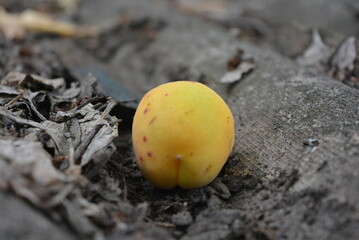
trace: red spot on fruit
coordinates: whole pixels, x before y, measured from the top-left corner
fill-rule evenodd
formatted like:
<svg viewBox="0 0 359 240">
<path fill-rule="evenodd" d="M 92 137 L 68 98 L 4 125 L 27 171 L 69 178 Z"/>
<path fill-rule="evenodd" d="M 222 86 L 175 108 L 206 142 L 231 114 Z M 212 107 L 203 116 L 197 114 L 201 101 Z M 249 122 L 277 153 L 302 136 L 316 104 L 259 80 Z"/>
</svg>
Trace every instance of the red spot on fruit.
<svg viewBox="0 0 359 240">
<path fill-rule="evenodd" d="M 210 165 L 206 168 L 205 173 L 206 175 L 212 167 L 212 165 Z"/>
<path fill-rule="evenodd" d="M 148 157 L 152 157 L 152 155 L 153 155 L 151 151 L 148 151 L 147 154 Z"/>
<path fill-rule="evenodd" d="M 139 160 L 140 158 L 140 162 L 143 162 L 144 160 L 142 156 L 140 156 Z"/>
<path fill-rule="evenodd" d="M 148 112 L 148 108 L 145 108 L 143 113 L 146 114 Z"/>
<path fill-rule="evenodd" d="M 143 136 L 143 142 L 147 142 L 147 137 L 145 136 Z"/>
<path fill-rule="evenodd" d="M 165 96 L 168 96 L 170 94 L 166 93 L 165 92 Z"/>
</svg>

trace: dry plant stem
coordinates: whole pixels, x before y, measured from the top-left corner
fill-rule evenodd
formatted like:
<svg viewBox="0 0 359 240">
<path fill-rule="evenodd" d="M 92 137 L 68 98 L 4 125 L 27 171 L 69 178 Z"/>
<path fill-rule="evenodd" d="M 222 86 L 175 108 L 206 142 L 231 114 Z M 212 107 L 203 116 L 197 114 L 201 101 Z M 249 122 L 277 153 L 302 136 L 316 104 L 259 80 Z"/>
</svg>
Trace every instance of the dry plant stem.
<svg viewBox="0 0 359 240">
<path fill-rule="evenodd" d="M 106 108 L 102 114 L 102 116 L 101 114 L 102 118 L 106 118 L 114 107 L 118 104 L 117 103 L 113 98 L 110 98 L 109 103 L 108 103 Z"/>
<path fill-rule="evenodd" d="M 145 219 L 148 220 L 152 222 L 154 224 L 158 226 L 168 228 L 173 228 L 173 229 L 177 226 L 175 225 L 170 223 L 162 222 L 152 221 L 148 218 Z"/>
<path fill-rule="evenodd" d="M 20 89 L 19 92 L 20 92 L 19 95 L 14 98 L 7 103 L 5 104 L 3 108 L 5 109 L 7 108 L 16 102 L 22 97 L 24 96 L 25 92 L 25 90 L 24 89 Z"/>
</svg>

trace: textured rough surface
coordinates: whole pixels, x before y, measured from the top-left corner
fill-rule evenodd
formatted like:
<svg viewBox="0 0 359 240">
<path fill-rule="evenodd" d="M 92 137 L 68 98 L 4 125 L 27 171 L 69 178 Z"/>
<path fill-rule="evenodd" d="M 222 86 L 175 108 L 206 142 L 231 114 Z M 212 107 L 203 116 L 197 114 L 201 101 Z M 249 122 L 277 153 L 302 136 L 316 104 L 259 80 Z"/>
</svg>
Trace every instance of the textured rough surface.
<svg viewBox="0 0 359 240">
<path fill-rule="evenodd" d="M 211 17 L 182 6 L 189 1 L 136 0 L 110 0 L 102 1 L 90 0 L 82 2 L 78 16 L 80 22 L 101 24 L 113 19 L 127 17 L 143 24 L 124 29 L 128 39 L 115 46 L 105 41 L 113 52 L 105 59 L 99 59 L 95 52 L 82 44 L 69 41 L 53 41 L 51 47 L 58 50 L 67 65 L 99 68 L 139 98 L 148 90 L 161 83 L 178 80 L 188 80 L 205 82 L 219 93 L 227 102 L 232 110 L 236 124 L 236 140 L 234 150 L 216 181 L 201 189 L 191 190 L 174 189 L 169 191 L 162 191 L 155 188 L 142 177 L 135 164 L 129 136 L 123 135 L 116 143 L 117 151 L 105 169 L 108 178 L 118 181 L 117 186 L 123 190 L 123 198 L 135 206 L 147 201 L 149 210 L 131 222 L 119 223 L 112 234 L 106 235 L 111 239 L 121 238 L 128 239 L 144 238 L 153 239 L 168 238 L 186 239 L 357 239 L 359 229 L 359 91 L 325 75 L 325 71 L 302 66 L 287 56 L 298 56 L 309 42 L 309 36 L 301 33 L 317 26 L 324 32 L 324 39 L 336 45 L 346 35 L 356 35 L 358 6 L 354 1 L 302 1 L 290 6 L 288 11 L 277 14 L 284 1 L 279 0 L 265 1 L 226 1 L 227 6 L 232 6 L 230 14 Z M 254 59 L 254 68 L 235 84 L 226 85 L 216 82 L 226 74 L 229 61 L 238 53 L 238 48 L 243 51 L 245 57 Z M 265 36 L 263 41 L 248 43 L 248 38 L 233 34 L 233 27 L 247 33 L 245 26 Z M 237 21 L 237 15 L 250 18 L 254 21 Z M 114 32 L 112 40 L 125 34 Z M 136 219 L 142 222 L 136 226 Z M 293 26 L 288 22 L 297 22 Z M 68 52 L 74 53 L 70 58 Z"/>
<path fill-rule="evenodd" d="M 47 217 L 42 213 L 36 210 L 31 207 L 25 202 L 9 194 L 4 193 L 0 191 L 0 213 L 1 217 L 0 222 L 0 239 L 5 239 L 12 240 L 19 239 L 40 240 L 51 239 L 55 240 L 66 239 L 77 239 L 72 236 L 66 231 L 62 228 L 58 226 L 54 223 L 49 221 Z"/>
<path fill-rule="evenodd" d="M 240 209 L 242 218 L 257 225 L 257 231 L 269 238 L 310 239 L 339 238 L 343 235 L 353 239 L 357 235 L 359 200 L 359 147 L 358 136 L 359 132 L 358 91 L 324 75 L 302 68 L 291 60 L 276 53 L 266 46 L 257 47 L 235 40 L 223 29 L 189 17 L 181 16 L 171 10 L 161 10 L 164 6 L 149 7 L 150 3 L 142 3 L 136 8 L 135 3 L 125 1 L 126 10 L 130 4 L 137 13 L 165 19 L 166 27 L 157 33 L 155 41 L 145 48 L 139 50 L 128 45 L 119 49 L 116 55 L 109 63 L 108 70 L 118 77 L 119 81 L 136 94 L 140 95 L 159 83 L 181 79 L 211 82 L 211 86 L 223 95 L 234 112 L 237 128 L 235 150 L 221 178 L 233 194 L 225 204 L 227 208 Z M 226 61 L 233 56 L 238 48 L 242 49 L 246 55 L 254 58 L 256 68 L 243 80 L 234 86 L 224 86 L 213 82 L 224 75 Z M 343 12 L 344 8 L 334 9 L 341 12 L 341 20 L 335 24 L 348 25 L 347 29 L 340 28 L 346 33 L 352 32 L 350 22 L 355 21 L 351 16 Z M 191 230 L 199 224 L 197 219 L 195 225 L 188 229 L 188 236 L 183 239 L 204 239 L 204 230 Z M 214 227 L 217 235 L 213 239 L 224 238 L 229 230 L 220 230 L 223 227 Z M 334 27 L 327 22 L 317 22 L 317 26 Z M 123 71 L 110 71 L 116 66 L 123 66 Z M 267 14 L 275 13 L 262 6 Z M 278 23 L 283 24 L 283 20 L 274 18 Z M 307 143 L 315 139 L 316 145 Z M 317 1 L 319 7 L 323 2 Z M 303 3 L 303 7 L 309 6 Z"/>
<path fill-rule="evenodd" d="M 164 19 L 166 27 L 157 32 L 156 39 L 147 47 L 140 49 L 132 47 L 132 42 L 119 49 L 117 53 L 108 63 L 106 69 L 135 94 L 141 96 L 149 89 L 161 83 L 176 80 L 193 80 L 206 82 L 226 99 L 234 113 L 237 127 L 235 149 L 220 178 L 228 188 L 232 195 L 224 204 L 212 199 L 216 208 L 223 206 L 240 210 L 239 226 L 231 222 L 236 230 L 230 231 L 221 224 L 213 226 L 213 239 L 220 239 L 231 235 L 258 238 L 263 235 L 268 238 L 307 239 L 337 238 L 343 235 L 353 239 L 357 235 L 359 200 L 359 161 L 358 91 L 319 73 L 304 69 L 291 60 L 276 53 L 266 46 L 256 46 L 236 40 L 224 29 L 187 16 L 182 16 L 171 9 L 159 4 L 149 7 L 153 3 L 123 1 L 121 7 L 135 14 L 150 16 L 151 19 Z M 245 55 L 254 59 L 256 68 L 237 85 L 222 85 L 214 82 L 225 74 L 227 61 L 236 54 L 237 49 L 242 49 Z M 183 239 L 204 239 L 209 237 L 205 233 L 208 229 L 192 230 L 201 224 L 198 218 Z M 205 227 L 212 215 L 202 215 Z M 342 24 L 349 21 L 344 18 L 354 19 L 345 14 Z M 257 226 L 245 231 L 251 223 Z M 114 71 L 119 65 L 123 71 Z M 316 145 L 310 143 L 314 138 Z"/>
</svg>

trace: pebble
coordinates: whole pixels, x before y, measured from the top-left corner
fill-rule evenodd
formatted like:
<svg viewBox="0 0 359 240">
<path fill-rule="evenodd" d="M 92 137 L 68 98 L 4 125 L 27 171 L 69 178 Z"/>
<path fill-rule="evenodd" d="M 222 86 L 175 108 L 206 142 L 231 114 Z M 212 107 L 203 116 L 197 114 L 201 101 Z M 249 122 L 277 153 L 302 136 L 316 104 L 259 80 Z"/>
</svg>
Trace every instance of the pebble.
<svg viewBox="0 0 359 240">
<path fill-rule="evenodd" d="M 177 226 L 188 226 L 192 224 L 193 222 L 193 218 L 190 212 L 188 211 L 182 211 L 172 216 L 171 219 L 172 223 L 176 225 Z"/>
</svg>

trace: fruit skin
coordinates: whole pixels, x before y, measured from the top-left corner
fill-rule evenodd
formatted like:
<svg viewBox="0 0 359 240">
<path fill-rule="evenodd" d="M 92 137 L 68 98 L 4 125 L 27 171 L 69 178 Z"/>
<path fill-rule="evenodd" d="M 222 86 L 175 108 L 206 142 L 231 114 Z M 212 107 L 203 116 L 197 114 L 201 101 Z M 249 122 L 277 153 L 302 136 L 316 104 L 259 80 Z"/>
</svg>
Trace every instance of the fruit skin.
<svg viewBox="0 0 359 240">
<path fill-rule="evenodd" d="M 170 189 L 178 185 L 183 188 L 188 189 L 201 187 L 212 181 L 219 173 L 233 148 L 234 140 L 234 121 L 230 109 L 220 96 L 208 87 L 198 82 L 178 81 L 161 85 L 149 91 L 142 99 L 134 117 L 132 133 L 133 145 L 137 163 L 141 171 L 150 182 L 159 188 Z"/>
</svg>

